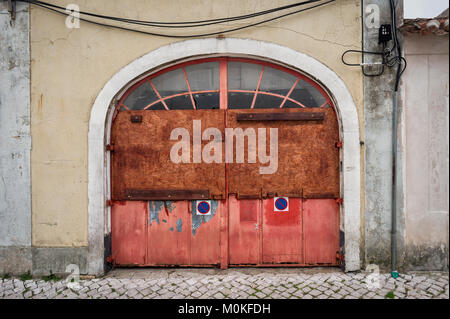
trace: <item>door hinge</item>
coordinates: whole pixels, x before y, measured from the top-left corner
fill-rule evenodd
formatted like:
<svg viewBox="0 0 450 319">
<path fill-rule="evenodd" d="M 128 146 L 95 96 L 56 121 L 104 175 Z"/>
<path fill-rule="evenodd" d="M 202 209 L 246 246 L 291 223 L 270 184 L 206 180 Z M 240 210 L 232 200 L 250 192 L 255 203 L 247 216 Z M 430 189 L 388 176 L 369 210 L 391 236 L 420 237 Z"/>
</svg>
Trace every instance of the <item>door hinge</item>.
<svg viewBox="0 0 450 319">
<path fill-rule="evenodd" d="M 113 205 L 113 201 L 111 200 L 107 200 L 106 203 L 107 208 L 108 207 L 112 207 Z"/>
<path fill-rule="evenodd" d="M 341 253 L 337 252 L 336 253 L 336 261 L 338 265 L 341 265 L 344 260 L 344 256 Z"/>
<path fill-rule="evenodd" d="M 107 144 L 106 147 L 106 151 L 108 151 L 113 152 L 114 150 L 114 145 L 112 144 Z"/>
<path fill-rule="evenodd" d="M 339 149 L 342 148 L 342 141 L 338 140 L 340 141 L 338 141 L 335 143 L 335 147 Z"/>
<path fill-rule="evenodd" d="M 111 256 L 106 257 L 106 262 L 113 265 L 115 264 L 115 259 L 110 255 Z"/>
<path fill-rule="evenodd" d="M 337 198 L 336 201 L 337 204 L 342 205 L 343 201 L 343 198 Z"/>
</svg>

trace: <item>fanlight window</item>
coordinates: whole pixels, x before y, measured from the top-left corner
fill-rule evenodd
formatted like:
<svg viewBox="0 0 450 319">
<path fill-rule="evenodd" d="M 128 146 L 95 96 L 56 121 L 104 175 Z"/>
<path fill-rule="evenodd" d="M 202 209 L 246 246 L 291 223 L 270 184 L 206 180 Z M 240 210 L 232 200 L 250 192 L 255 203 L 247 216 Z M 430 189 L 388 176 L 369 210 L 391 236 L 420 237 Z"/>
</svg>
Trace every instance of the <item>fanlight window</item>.
<svg viewBox="0 0 450 319">
<path fill-rule="evenodd" d="M 330 98 L 321 86 L 313 80 L 302 74 L 274 64 L 255 60 L 232 58 L 212 58 L 183 63 L 153 74 L 141 80 L 128 89 L 119 101 L 118 106 L 120 110 L 160 110 L 205 109 L 245 109 L 330 107 L 332 103 Z"/>
</svg>

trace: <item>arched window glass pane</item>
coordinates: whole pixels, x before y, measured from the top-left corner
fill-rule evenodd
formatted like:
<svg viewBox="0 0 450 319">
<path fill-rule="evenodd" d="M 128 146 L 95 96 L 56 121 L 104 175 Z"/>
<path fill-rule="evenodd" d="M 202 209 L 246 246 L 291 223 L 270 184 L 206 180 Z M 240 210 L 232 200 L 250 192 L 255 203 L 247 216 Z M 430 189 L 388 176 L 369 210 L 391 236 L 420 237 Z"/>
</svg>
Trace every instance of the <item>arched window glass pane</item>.
<svg viewBox="0 0 450 319">
<path fill-rule="evenodd" d="M 228 62 L 228 86 L 229 90 L 246 90 L 255 91 L 257 86 L 262 69 L 262 66 L 257 64 L 236 62 Z"/>
<path fill-rule="evenodd" d="M 178 94 L 187 93 L 188 91 L 186 80 L 182 69 L 179 68 L 163 74 L 151 80 L 159 94 L 160 94 L 162 98 L 169 97 Z M 178 96 L 166 99 L 165 102 L 169 109 L 193 109 L 193 107 L 189 94 L 186 95 Z"/>
<path fill-rule="evenodd" d="M 186 66 L 185 68 L 191 89 L 193 91 L 218 90 L 220 85 L 219 62 L 207 62 L 209 63 L 204 63 Z"/>
<path fill-rule="evenodd" d="M 265 67 L 263 75 L 259 89 L 260 92 L 267 92 L 283 96 L 283 97 L 287 95 L 294 84 L 297 78 L 290 74 L 280 70 L 269 67 Z M 284 98 L 269 95 L 265 95 L 259 92 L 254 106 L 254 107 L 255 108 L 279 108 Z"/>
<path fill-rule="evenodd" d="M 219 62 L 209 62 L 194 65 L 186 66 L 185 69 L 189 83 L 192 92 L 201 91 L 218 91 L 216 92 L 207 92 L 193 93 L 193 98 L 197 109 L 220 109 L 220 100 L 219 96 L 220 80 Z"/>
<path fill-rule="evenodd" d="M 147 82 L 145 82 L 139 86 L 133 91 L 128 96 L 123 103 L 126 106 L 131 110 L 141 110 L 152 103 L 158 99 L 158 98 L 150 84 Z"/>
<path fill-rule="evenodd" d="M 229 90 L 236 90 L 255 91 L 257 87 L 259 79 L 262 69 L 262 65 L 248 63 L 236 62 L 228 62 L 228 86 Z M 240 92 L 228 92 L 228 108 L 233 109 L 237 109 L 250 108 L 254 97 L 254 93 Z"/>
<path fill-rule="evenodd" d="M 297 78 L 290 74 L 280 70 L 269 67 L 265 67 L 259 91 L 262 91 L 274 93 L 285 96 L 287 95 L 295 82 Z"/>
<path fill-rule="evenodd" d="M 284 99 L 276 96 L 267 95 L 262 93 L 258 93 L 254 107 L 256 109 L 278 108 L 279 108 Z"/>
<path fill-rule="evenodd" d="M 326 98 L 322 95 L 320 91 L 316 89 L 313 85 L 303 80 L 300 80 L 290 95 L 289 98 L 293 99 L 298 101 L 306 107 L 320 107 L 326 102 Z M 288 100 L 283 107 L 292 108 L 296 108 L 300 106 Z"/>
<path fill-rule="evenodd" d="M 157 76 L 150 76 L 139 85 L 131 89 L 118 104 L 120 110 L 139 110 L 146 109 L 150 110 L 167 109 L 218 109 L 222 108 L 237 109 L 287 108 L 312 107 L 331 107 L 328 103 L 329 97 L 314 83 L 302 75 L 269 63 L 252 62 L 252 60 L 227 58 L 213 58 L 206 62 L 181 64 Z M 228 105 L 221 105 L 221 97 L 224 93 L 228 95 Z M 228 77 L 226 83 L 220 83 L 224 76 Z M 221 63 L 227 64 L 227 68 L 222 68 Z"/>
<path fill-rule="evenodd" d="M 194 101 L 197 109 L 219 109 L 220 107 L 220 97 L 218 92 L 208 92 L 206 93 L 194 93 L 193 96 Z"/>
</svg>

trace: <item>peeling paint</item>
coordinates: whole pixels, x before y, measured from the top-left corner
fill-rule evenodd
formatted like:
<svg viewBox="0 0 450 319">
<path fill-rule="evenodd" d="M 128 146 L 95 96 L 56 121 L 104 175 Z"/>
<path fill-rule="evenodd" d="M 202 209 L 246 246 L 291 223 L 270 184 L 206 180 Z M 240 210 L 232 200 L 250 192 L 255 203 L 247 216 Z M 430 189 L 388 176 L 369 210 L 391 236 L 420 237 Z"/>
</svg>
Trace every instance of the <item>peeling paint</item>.
<svg viewBox="0 0 450 319">
<path fill-rule="evenodd" d="M 182 220 L 183 219 L 179 218 L 176 223 L 176 228 L 178 232 L 182 232 Z"/>
<path fill-rule="evenodd" d="M 167 215 L 171 213 L 172 213 L 176 206 L 173 203 L 173 201 L 149 201 L 149 225 L 151 225 L 154 220 L 159 224 L 160 224 L 159 214 L 164 211 Z M 167 223 L 167 219 L 162 219 L 162 222 Z"/>
<path fill-rule="evenodd" d="M 171 214 L 176 207 L 173 202 L 174 201 L 165 201 L 164 203 L 166 211 Z"/>
<path fill-rule="evenodd" d="M 159 214 L 164 204 L 164 201 L 149 201 L 149 225 L 152 225 L 153 220 L 156 220 L 157 224 L 160 224 L 159 218 Z"/>
<path fill-rule="evenodd" d="M 172 232 L 175 230 L 173 229 L 175 228 L 171 227 L 168 229 Z"/>
<path fill-rule="evenodd" d="M 204 223 L 207 223 L 213 218 L 216 213 L 218 205 L 218 201 L 215 201 L 211 200 L 211 215 L 197 215 L 196 212 L 196 201 L 191 201 L 192 221 L 192 232 L 195 237 L 197 229 Z"/>
</svg>

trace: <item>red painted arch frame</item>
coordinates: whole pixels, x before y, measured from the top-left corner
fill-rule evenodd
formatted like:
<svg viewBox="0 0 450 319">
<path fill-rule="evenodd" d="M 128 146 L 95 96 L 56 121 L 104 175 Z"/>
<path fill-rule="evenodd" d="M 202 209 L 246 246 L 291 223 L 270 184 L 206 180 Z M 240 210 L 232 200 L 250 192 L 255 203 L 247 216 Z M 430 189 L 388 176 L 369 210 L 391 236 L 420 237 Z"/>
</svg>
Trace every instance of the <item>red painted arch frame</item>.
<svg viewBox="0 0 450 319">
<path fill-rule="evenodd" d="M 138 81 L 125 91 L 117 103 L 116 110 L 118 111 L 122 108 L 129 111 L 129 109 L 124 103 L 127 98 L 133 91 L 146 82 L 150 84 L 158 98 L 142 109 L 145 110 L 161 102 L 166 110 L 170 110 L 165 101 L 175 97 L 184 96 L 189 96 L 194 110 L 195 108 L 193 94 L 208 93 L 219 93 L 220 97 L 220 109 L 228 109 L 228 92 L 251 93 L 255 93 L 252 102 L 251 109 L 253 108 L 258 94 L 273 96 L 283 99 L 282 103 L 279 105 L 279 109 L 283 107 L 287 101 L 297 104 L 300 108 L 309 107 L 290 97 L 290 95 L 300 80 L 302 80 L 312 85 L 325 98 L 325 102 L 319 107 L 324 107 L 328 105 L 334 109 L 334 105 L 332 100 L 329 95 L 320 84 L 304 74 L 277 64 L 265 61 L 246 58 L 228 57 L 214 57 L 212 58 L 205 58 L 179 63 L 156 72 L 145 77 Z M 192 91 L 185 69 L 186 66 L 200 64 L 209 62 L 219 62 L 220 82 L 220 86 L 218 90 L 208 90 Z M 263 66 L 258 80 L 258 84 L 255 90 L 229 90 L 228 85 L 228 62 L 239 62 L 257 64 Z M 287 95 L 282 95 L 270 92 L 261 91 L 260 86 L 263 74 L 266 66 L 288 73 L 296 77 L 295 81 Z M 188 90 L 185 92 L 163 97 L 159 93 L 151 80 L 165 73 L 172 71 L 180 68 L 183 72 Z"/>
</svg>

